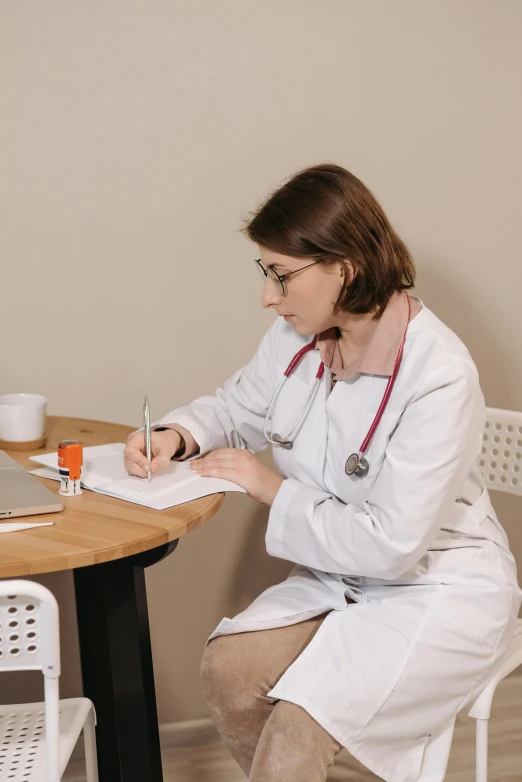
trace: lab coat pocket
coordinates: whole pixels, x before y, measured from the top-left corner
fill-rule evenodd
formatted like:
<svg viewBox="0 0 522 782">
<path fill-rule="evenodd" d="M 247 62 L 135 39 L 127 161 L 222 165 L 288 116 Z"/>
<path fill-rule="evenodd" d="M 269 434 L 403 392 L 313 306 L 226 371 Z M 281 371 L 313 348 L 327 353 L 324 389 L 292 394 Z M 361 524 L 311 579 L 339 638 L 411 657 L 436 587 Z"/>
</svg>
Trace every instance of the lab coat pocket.
<svg viewBox="0 0 522 782">
<path fill-rule="evenodd" d="M 466 579 L 462 579 L 461 583 L 446 584 L 440 589 L 438 599 L 430 608 L 430 613 L 444 621 L 459 627 L 474 636 L 494 651 L 504 636 L 507 626 L 512 622 L 513 598 L 513 590 L 504 584 L 499 560 L 492 549 L 484 548 L 473 552 L 460 549 L 461 554 L 465 552 L 469 554 Z"/>
</svg>

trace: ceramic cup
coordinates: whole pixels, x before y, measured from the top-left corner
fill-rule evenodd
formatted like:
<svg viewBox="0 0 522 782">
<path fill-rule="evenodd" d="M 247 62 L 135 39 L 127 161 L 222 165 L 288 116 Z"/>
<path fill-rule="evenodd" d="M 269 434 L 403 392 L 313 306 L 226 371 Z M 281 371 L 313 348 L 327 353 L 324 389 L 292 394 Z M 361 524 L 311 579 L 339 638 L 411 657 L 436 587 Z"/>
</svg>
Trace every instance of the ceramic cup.
<svg viewBox="0 0 522 782">
<path fill-rule="evenodd" d="M 40 440 L 45 433 L 46 408 L 47 402 L 45 397 L 37 394 L 25 393 L 0 394 L 0 440 L 12 442 L 24 442 Z"/>
</svg>

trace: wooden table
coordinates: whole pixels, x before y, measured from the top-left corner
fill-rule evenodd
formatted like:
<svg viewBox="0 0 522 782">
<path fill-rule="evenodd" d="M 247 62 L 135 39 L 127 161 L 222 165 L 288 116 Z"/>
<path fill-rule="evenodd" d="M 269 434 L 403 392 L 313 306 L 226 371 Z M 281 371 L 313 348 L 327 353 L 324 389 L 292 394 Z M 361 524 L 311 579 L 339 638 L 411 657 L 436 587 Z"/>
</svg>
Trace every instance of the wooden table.
<svg viewBox="0 0 522 782">
<path fill-rule="evenodd" d="M 94 702 L 97 715 L 97 738 L 100 782 L 162 782 L 162 772 L 144 569 L 164 558 L 176 548 L 179 538 L 205 523 L 222 505 L 224 494 L 211 495 L 164 511 L 157 511 L 85 490 L 81 496 L 61 498 L 66 508 L 63 512 L 38 516 L 43 520 L 52 520 L 54 525 L 5 534 L 0 537 L 0 578 L 11 578 L 72 569 L 74 576 L 84 694 Z M 9 452 L 26 469 L 37 468 L 28 456 L 56 451 L 61 439 L 78 439 L 86 446 L 115 442 L 125 442 L 132 428 L 121 425 L 71 418 L 47 417 L 47 446 L 35 452 Z M 59 482 L 39 479 L 54 492 L 58 492 Z"/>
</svg>

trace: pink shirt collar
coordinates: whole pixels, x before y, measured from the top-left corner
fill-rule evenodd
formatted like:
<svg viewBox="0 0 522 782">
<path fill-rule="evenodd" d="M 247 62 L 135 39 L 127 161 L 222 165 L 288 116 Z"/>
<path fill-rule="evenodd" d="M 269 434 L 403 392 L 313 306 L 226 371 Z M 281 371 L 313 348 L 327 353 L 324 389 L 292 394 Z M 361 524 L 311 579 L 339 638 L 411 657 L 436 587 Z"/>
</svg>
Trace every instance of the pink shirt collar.
<svg viewBox="0 0 522 782">
<path fill-rule="evenodd" d="M 395 362 L 408 320 L 408 312 L 407 295 L 404 291 L 394 293 L 380 316 L 377 326 L 370 340 L 357 359 L 347 367 L 343 368 L 341 355 L 338 345 L 338 336 L 337 329 L 333 328 L 319 334 L 316 347 L 320 352 L 321 359 L 330 370 L 337 380 L 347 380 L 353 377 L 357 372 L 361 373 L 388 376 L 392 375 Z M 417 299 L 408 296 L 410 303 L 410 322 L 422 308 Z"/>
</svg>

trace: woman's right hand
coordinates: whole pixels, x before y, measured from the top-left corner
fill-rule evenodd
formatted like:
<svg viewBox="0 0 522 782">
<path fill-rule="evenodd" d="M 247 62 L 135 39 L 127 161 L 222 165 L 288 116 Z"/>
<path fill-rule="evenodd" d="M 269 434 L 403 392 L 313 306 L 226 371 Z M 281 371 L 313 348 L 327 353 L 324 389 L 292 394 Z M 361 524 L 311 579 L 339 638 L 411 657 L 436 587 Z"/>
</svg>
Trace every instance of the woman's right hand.
<svg viewBox="0 0 522 782">
<path fill-rule="evenodd" d="M 168 465 L 172 457 L 180 447 L 181 441 L 181 434 L 172 428 L 161 432 L 151 431 L 151 448 L 152 458 L 150 466 L 150 470 L 153 474 L 163 467 Z M 146 456 L 145 435 L 143 430 L 132 434 L 128 438 L 124 452 L 124 467 L 130 475 L 146 478 L 149 470 L 149 464 Z"/>
</svg>

